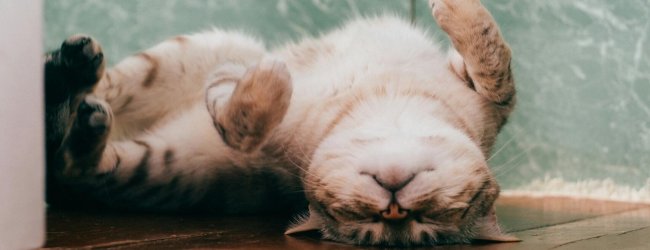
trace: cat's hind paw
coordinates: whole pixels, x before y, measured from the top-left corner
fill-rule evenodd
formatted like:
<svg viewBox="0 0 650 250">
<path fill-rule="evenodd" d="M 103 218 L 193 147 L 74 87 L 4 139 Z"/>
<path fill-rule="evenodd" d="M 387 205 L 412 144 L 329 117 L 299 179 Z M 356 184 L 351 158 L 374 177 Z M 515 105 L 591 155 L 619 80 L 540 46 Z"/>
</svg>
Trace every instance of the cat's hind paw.
<svg viewBox="0 0 650 250">
<path fill-rule="evenodd" d="M 99 43 L 89 36 L 83 35 L 73 35 L 63 42 L 60 49 L 61 63 L 71 72 L 72 84 L 75 84 L 78 89 L 85 89 L 92 88 L 99 80 L 103 74 L 105 62 L 102 49 Z"/>
<path fill-rule="evenodd" d="M 113 117 L 110 107 L 106 102 L 89 95 L 85 97 L 85 98 L 80 104 L 77 111 L 77 116 L 74 128 L 81 131 L 75 131 L 90 136 L 103 136 L 109 132 Z"/>
<path fill-rule="evenodd" d="M 75 120 L 64 143 L 66 168 L 64 170 L 64 175 L 69 176 L 77 176 L 93 170 L 90 169 L 79 168 L 79 166 L 96 166 L 96 162 L 99 161 L 108 137 L 113 119 L 113 115 L 109 105 L 104 101 L 89 95 L 84 98 L 79 105 L 75 115 Z"/>
</svg>

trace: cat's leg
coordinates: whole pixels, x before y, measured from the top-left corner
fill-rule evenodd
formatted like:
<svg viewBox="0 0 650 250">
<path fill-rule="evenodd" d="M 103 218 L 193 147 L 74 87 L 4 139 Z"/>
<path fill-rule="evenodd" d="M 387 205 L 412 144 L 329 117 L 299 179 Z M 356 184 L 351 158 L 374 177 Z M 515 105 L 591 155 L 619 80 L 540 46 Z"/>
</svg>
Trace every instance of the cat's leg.
<svg viewBox="0 0 650 250">
<path fill-rule="evenodd" d="M 77 208 L 102 204 L 132 208 L 150 208 L 150 199 L 145 199 L 148 195 L 142 193 L 158 190 L 162 192 L 169 191 L 170 195 L 180 195 L 172 191 L 177 191 L 178 176 L 170 175 L 169 179 L 165 179 L 151 183 L 147 177 L 149 170 L 165 164 L 149 163 L 149 156 L 156 153 L 152 145 L 159 146 L 155 137 L 139 140 L 110 141 L 109 137 L 114 127 L 114 117 L 110 104 L 91 94 L 103 74 L 103 56 L 101 48 L 98 43 L 88 36 L 76 35 L 67 39 L 58 50 L 48 54 L 45 64 L 47 146 L 47 200 L 51 205 Z M 172 209 L 182 204 L 188 204 L 187 199 L 176 199 L 176 203 L 169 202 L 160 206 L 159 210 Z M 164 154 L 165 161 L 170 161 L 170 154 Z"/>
<path fill-rule="evenodd" d="M 63 165 L 56 177 L 69 192 L 58 196 L 77 193 L 77 197 L 66 200 L 64 204 L 60 201 L 56 205 L 82 207 L 87 206 L 89 202 L 102 204 L 132 210 L 144 210 L 167 211 L 193 205 L 197 199 L 193 193 L 184 192 L 181 174 L 170 169 L 172 162 L 178 160 L 172 151 L 168 148 L 168 142 L 155 135 L 150 135 L 131 140 L 115 141 L 108 140 L 113 118 L 108 104 L 92 96 L 87 96 L 79 105 L 74 122 L 59 152 Z M 194 167 L 189 163 L 187 168 Z"/>
<path fill-rule="evenodd" d="M 286 66 L 283 62 L 267 59 L 262 61 L 257 65 L 249 67 L 237 64 L 226 64 L 218 67 L 206 85 L 206 104 L 213 120 L 213 124 L 226 144 L 235 149 L 245 152 L 251 152 L 258 148 L 270 135 L 272 130 L 279 125 L 287 111 L 290 102 L 292 91 L 291 77 Z"/>
<path fill-rule="evenodd" d="M 502 37 L 498 26 L 486 8 L 477 0 L 429 0 L 434 18 L 442 29 L 448 34 L 456 50 L 451 52 L 450 64 L 456 73 L 465 80 L 481 95 L 498 106 L 501 114 L 504 118 L 510 114 L 515 102 L 515 90 L 514 81 L 511 69 L 511 50 Z"/>
<path fill-rule="evenodd" d="M 177 36 L 125 59 L 106 71 L 95 93 L 98 97 L 107 101 L 112 107 L 117 122 L 113 132 L 112 138 L 126 138 L 133 137 L 165 117 L 174 116 L 180 111 L 190 107 L 203 98 L 203 85 L 209 73 L 218 65 L 228 62 L 233 61 L 247 65 L 253 65 L 261 59 L 265 52 L 263 44 L 248 36 L 235 32 L 228 32 L 216 30 L 190 35 Z"/>
<path fill-rule="evenodd" d="M 231 214 L 276 211 L 285 212 L 304 205 L 302 193 L 295 191 L 303 189 L 298 175 L 286 169 L 279 163 L 273 160 L 260 160 L 259 155 L 249 155 L 232 149 L 220 140 L 204 104 L 200 103 L 186 110 L 174 119 L 154 128 L 147 133 L 131 139 L 101 143 L 106 138 L 103 127 L 110 128 L 110 117 L 104 116 L 106 105 L 88 98 L 80 106 L 80 116 L 77 120 L 74 129 L 64 143 L 63 153 L 66 158 L 66 169 L 62 175 L 67 184 L 77 190 L 85 191 L 84 197 L 91 197 L 102 204 L 132 210 L 157 211 L 189 211 L 194 209 Z"/>
<path fill-rule="evenodd" d="M 46 131 L 47 185 L 47 199 L 50 204 L 63 205 L 75 200 L 81 200 L 80 196 L 75 195 L 75 191 L 62 183 L 60 176 L 64 168 L 64 160 L 62 154 L 62 142 L 71 130 L 79 130 L 80 124 L 76 121 L 79 117 L 88 116 L 88 106 L 98 103 L 94 101 L 84 102 L 85 97 L 93 91 L 104 71 L 104 63 L 103 53 L 100 45 L 90 37 L 82 35 L 74 35 L 65 40 L 59 49 L 47 54 L 44 63 Z M 97 122 L 104 123 L 110 120 L 110 109 L 101 116 L 92 116 L 96 130 L 86 139 L 91 140 L 99 135 L 98 142 L 87 145 L 91 147 L 104 144 L 101 134 L 108 133 Z"/>
<path fill-rule="evenodd" d="M 104 61 L 101 46 L 89 37 L 81 35 L 74 35 L 65 40 L 62 44 L 60 48 L 47 54 L 44 63 L 44 76 L 46 119 L 46 129 L 48 144 L 49 145 L 58 147 L 71 121 L 71 115 L 85 95 L 92 92 L 104 71 Z"/>
<path fill-rule="evenodd" d="M 68 200 L 66 206 L 86 206 L 89 201 L 116 207 L 139 210 L 140 209 L 160 211 L 174 210 L 184 206 L 188 207 L 194 204 L 198 198 L 181 188 L 183 175 L 170 168 L 178 160 L 188 168 L 196 167 L 187 160 L 177 159 L 169 145 L 174 143 L 163 139 L 158 135 L 153 133 L 133 139 L 114 141 L 108 140 L 108 136 L 111 129 L 113 117 L 109 105 L 105 102 L 93 96 L 86 96 L 79 106 L 72 126 L 63 143 L 59 153 L 63 165 L 57 176 L 58 180 L 71 191 L 79 193 L 77 200 Z"/>
</svg>

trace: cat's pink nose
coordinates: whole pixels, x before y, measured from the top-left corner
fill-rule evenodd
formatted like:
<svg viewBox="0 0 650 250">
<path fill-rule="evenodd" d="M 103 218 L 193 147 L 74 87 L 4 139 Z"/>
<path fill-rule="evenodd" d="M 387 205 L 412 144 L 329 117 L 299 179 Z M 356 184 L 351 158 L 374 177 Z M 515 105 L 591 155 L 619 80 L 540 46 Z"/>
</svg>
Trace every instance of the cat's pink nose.
<svg viewBox="0 0 650 250">
<path fill-rule="evenodd" d="M 405 219 L 408 215 L 408 211 L 403 209 L 396 203 L 390 203 L 387 209 L 381 212 L 381 215 L 384 219 L 392 221 L 397 221 Z"/>
</svg>

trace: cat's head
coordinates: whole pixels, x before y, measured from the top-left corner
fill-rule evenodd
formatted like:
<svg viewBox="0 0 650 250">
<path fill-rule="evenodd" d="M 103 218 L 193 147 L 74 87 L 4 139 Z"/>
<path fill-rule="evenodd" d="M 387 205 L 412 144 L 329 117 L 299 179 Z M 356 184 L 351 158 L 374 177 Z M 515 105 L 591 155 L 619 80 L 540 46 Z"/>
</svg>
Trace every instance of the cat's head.
<svg viewBox="0 0 650 250">
<path fill-rule="evenodd" d="M 309 230 L 320 230 L 325 238 L 348 243 L 370 245 L 426 245 L 465 242 L 475 239 L 503 241 L 516 241 L 514 237 L 502 234 L 496 222 L 494 202 L 499 193 L 499 188 L 487 165 L 486 160 L 479 147 L 460 131 L 450 128 L 424 133 L 403 134 L 387 132 L 368 135 L 356 132 L 342 133 L 328 137 L 317 149 L 305 177 L 305 188 L 310 204 L 310 215 L 287 231 L 291 233 Z"/>
</svg>

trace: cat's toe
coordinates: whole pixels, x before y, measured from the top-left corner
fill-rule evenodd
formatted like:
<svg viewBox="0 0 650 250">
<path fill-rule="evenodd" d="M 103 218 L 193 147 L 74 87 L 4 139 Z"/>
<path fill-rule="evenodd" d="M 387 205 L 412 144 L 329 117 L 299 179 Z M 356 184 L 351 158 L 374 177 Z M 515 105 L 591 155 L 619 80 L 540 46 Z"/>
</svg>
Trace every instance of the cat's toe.
<svg viewBox="0 0 650 250">
<path fill-rule="evenodd" d="M 81 132 L 90 136 L 101 136 L 108 133 L 112 120 L 112 113 L 107 103 L 92 96 L 86 96 L 84 100 L 80 104 L 77 111 L 77 124 L 76 128 L 82 130 Z"/>
</svg>

